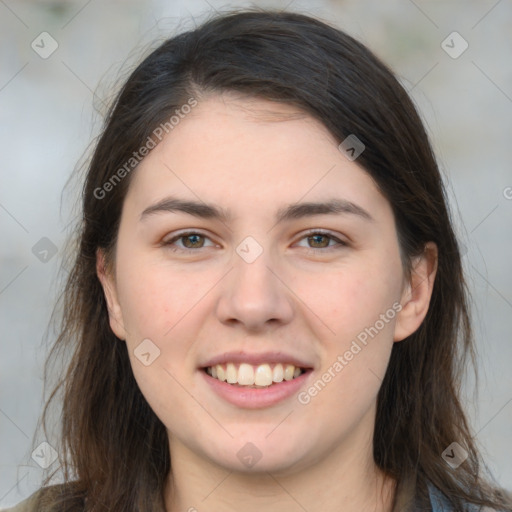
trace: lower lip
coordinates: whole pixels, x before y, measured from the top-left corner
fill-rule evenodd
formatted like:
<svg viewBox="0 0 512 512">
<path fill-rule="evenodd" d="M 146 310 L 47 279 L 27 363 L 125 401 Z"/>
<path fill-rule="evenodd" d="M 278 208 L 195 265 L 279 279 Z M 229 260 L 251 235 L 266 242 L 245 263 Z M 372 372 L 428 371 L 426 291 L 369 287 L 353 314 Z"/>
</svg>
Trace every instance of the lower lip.
<svg viewBox="0 0 512 512">
<path fill-rule="evenodd" d="M 275 383 L 268 387 L 256 388 L 242 387 L 229 384 L 212 377 L 202 369 L 200 371 L 206 381 L 219 396 L 237 407 L 249 409 L 255 409 L 268 407 L 278 403 L 290 397 L 298 392 L 312 373 L 312 370 L 308 370 L 298 377 L 288 381 L 283 381 L 280 383 Z"/>
</svg>

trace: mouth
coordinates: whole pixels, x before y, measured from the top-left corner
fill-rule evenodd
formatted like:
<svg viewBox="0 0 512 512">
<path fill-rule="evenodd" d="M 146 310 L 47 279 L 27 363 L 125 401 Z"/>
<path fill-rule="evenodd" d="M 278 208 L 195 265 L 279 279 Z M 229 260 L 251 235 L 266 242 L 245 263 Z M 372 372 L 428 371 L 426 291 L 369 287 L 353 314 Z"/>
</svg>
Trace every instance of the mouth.
<svg viewBox="0 0 512 512">
<path fill-rule="evenodd" d="M 201 368 L 204 372 L 214 379 L 231 385 L 237 387 L 254 389 L 271 387 L 281 383 L 291 381 L 312 370 L 311 368 L 297 366 L 291 363 L 266 363 L 255 365 L 247 363 L 229 362 L 222 364 L 218 364 Z"/>
<path fill-rule="evenodd" d="M 205 383 L 213 393 L 223 400 L 238 408 L 245 409 L 259 409 L 276 406 L 281 403 L 289 400 L 308 384 L 315 370 L 309 362 L 291 354 L 280 351 L 271 351 L 256 353 L 244 351 L 232 351 L 222 353 L 202 363 L 198 369 Z"/>
</svg>

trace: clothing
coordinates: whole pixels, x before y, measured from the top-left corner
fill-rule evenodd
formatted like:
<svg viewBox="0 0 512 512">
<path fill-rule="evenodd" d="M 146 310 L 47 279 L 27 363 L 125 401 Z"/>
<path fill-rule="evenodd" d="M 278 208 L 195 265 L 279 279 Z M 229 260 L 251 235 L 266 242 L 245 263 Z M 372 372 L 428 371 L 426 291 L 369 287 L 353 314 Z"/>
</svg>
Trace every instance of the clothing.
<svg viewBox="0 0 512 512">
<path fill-rule="evenodd" d="M 13 507 L 9 508 L 0 508 L 0 512 L 37 512 L 35 507 L 34 499 L 38 491 L 37 491 L 29 497 L 24 500 Z"/>
<path fill-rule="evenodd" d="M 453 510 L 449 503 L 445 495 L 440 492 L 434 485 L 428 484 L 429 495 L 431 503 L 432 508 L 432 512 L 447 512 Z M 477 512 L 479 509 L 477 505 L 467 504 L 467 512 Z"/>
<path fill-rule="evenodd" d="M 430 484 L 428 484 L 429 495 L 433 512 L 451 512 L 452 510 L 446 497 L 437 488 Z M 15 506 L 10 508 L 1 508 L 0 512 L 38 512 L 35 508 L 35 502 L 38 491 L 36 491 L 30 496 Z M 479 512 L 479 507 L 475 505 L 469 504 L 467 506 L 467 512 Z"/>
</svg>

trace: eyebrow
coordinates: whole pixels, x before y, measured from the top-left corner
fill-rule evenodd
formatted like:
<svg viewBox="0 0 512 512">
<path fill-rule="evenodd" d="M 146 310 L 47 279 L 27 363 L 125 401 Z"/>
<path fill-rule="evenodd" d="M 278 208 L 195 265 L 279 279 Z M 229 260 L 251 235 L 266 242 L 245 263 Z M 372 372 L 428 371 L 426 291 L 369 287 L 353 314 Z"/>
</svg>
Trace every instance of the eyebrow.
<svg viewBox="0 0 512 512">
<path fill-rule="evenodd" d="M 334 198 L 329 200 L 320 202 L 307 202 L 290 204 L 283 207 L 277 211 L 275 219 L 276 223 L 304 218 L 310 216 L 328 214 L 334 215 L 345 214 L 355 215 L 367 221 L 374 221 L 373 217 L 364 209 L 358 205 L 348 200 L 338 198 Z M 199 218 L 219 220 L 227 224 L 232 218 L 230 211 L 215 205 L 172 197 L 167 197 L 148 207 L 143 211 L 140 217 L 141 221 L 154 214 L 166 212 L 182 212 Z"/>
</svg>

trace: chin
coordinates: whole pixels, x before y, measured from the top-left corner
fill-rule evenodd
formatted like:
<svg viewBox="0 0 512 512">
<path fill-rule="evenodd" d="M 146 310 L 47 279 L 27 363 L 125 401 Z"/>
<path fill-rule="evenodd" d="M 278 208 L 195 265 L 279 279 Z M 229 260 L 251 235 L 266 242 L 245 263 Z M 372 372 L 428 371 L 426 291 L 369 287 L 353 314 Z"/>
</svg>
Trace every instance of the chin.
<svg viewBox="0 0 512 512">
<path fill-rule="evenodd" d="M 214 454 L 209 455 L 221 466 L 230 471 L 246 474 L 275 473 L 291 474 L 307 465 L 304 450 L 304 443 L 291 443 L 290 437 L 287 444 L 283 437 L 270 440 L 265 438 L 268 432 L 260 437 L 254 436 L 252 442 L 250 436 L 243 436 L 244 441 L 239 441 L 236 435 L 231 447 L 227 447 L 216 458 Z M 232 452 L 235 456 L 233 459 Z"/>
</svg>

